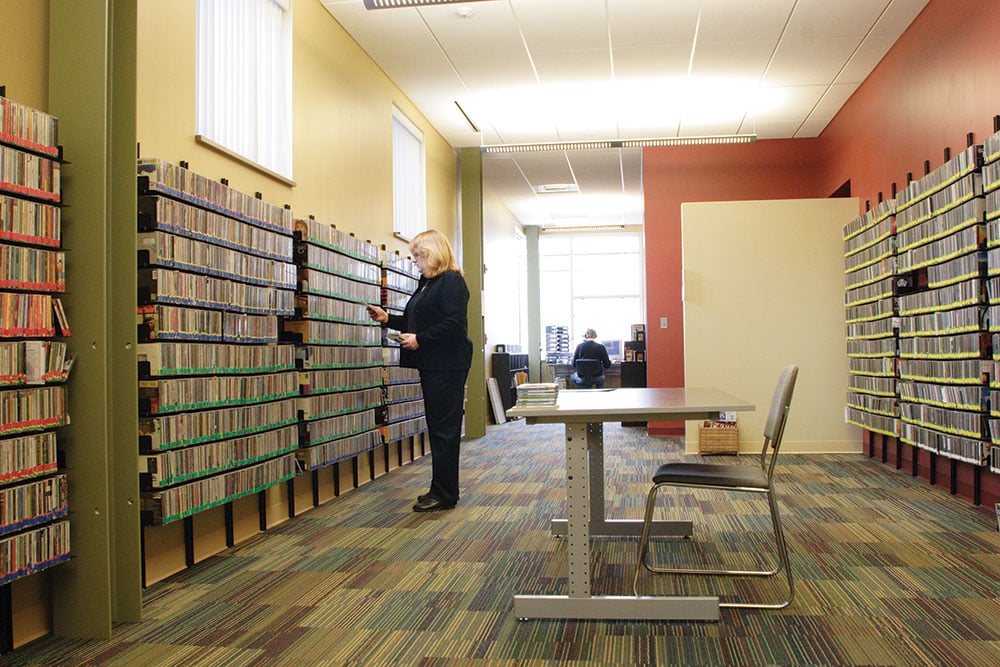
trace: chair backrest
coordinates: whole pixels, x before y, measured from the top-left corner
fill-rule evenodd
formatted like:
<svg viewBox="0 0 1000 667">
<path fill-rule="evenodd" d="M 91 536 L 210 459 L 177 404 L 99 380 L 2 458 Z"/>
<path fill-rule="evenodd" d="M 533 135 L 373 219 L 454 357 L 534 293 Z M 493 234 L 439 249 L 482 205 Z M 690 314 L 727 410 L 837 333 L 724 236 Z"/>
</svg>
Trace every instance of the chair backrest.
<svg viewBox="0 0 1000 667">
<path fill-rule="evenodd" d="M 601 360 L 589 359 L 578 359 L 575 363 L 575 369 L 578 375 L 585 381 L 590 381 L 591 379 L 599 377 L 603 375 L 603 366 Z"/>
<path fill-rule="evenodd" d="M 780 447 L 797 377 L 798 367 L 794 365 L 789 365 L 782 372 L 778 380 L 773 396 L 764 431 L 764 443 L 761 455 L 761 466 L 765 465 L 766 457 L 769 449 L 773 450 L 771 459 L 768 465 L 768 478 L 772 474 L 777 453 Z"/>
</svg>

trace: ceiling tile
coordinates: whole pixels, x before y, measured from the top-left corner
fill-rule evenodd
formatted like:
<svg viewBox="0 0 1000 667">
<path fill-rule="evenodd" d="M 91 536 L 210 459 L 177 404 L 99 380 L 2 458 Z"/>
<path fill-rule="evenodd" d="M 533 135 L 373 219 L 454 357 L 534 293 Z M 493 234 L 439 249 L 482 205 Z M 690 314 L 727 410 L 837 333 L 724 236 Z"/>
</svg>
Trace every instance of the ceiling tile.
<svg viewBox="0 0 1000 667">
<path fill-rule="evenodd" d="M 525 53 L 515 53 L 513 54 L 487 54 L 476 56 L 464 56 L 452 58 L 452 62 L 469 94 L 495 93 L 503 89 L 536 86 L 537 80 L 529 59 Z"/>
<path fill-rule="evenodd" d="M 684 120 L 680 126 L 680 136 L 693 137 L 736 134 L 739 130 L 741 121 L 737 120 L 730 121 L 723 123 L 711 123 L 701 122 L 694 120 Z"/>
<path fill-rule="evenodd" d="M 571 119 L 558 119 L 556 123 L 560 139 L 564 141 L 586 141 L 610 139 L 618 138 L 618 127 L 614 114 L 606 114 L 602 120 L 591 118 L 585 121 L 575 121 Z"/>
<path fill-rule="evenodd" d="M 355 2 L 328 4 L 324 5 L 331 14 L 342 26 L 376 62 L 387 59 L 395 60 L 409 58 L 421 58 L 441 57 L 441 50 L 426 27 L 417 10 L 412 8 L 376 11 L 365 10 L 361 0 Z M 392 39 L 385 39 L 386 35 L 392 35 Z"/>
<path fill-rule="evenodd" d="M 757 42 L 699 43 L 695 50 L 691 74 L 695 76 L 706 77 L 746 78 L 757 81 L 762 78 L 774 49 L 774 41 L 755 41 Z"/>
<path fill-rule="evenodd" d="M 564 151 L 549 151 L 533 153 L 521 153 L 516 156 L 517 164 L 529 182 L 535 185 L 550 183 L 575 183 L 574 177 L 570 167 L 569 162 Z"/>
<path fill-rule="evenodd" d="M 873 34 L 885 34 L 898 36 L 903 33 L 910 24 L 927 5 L 930 0 L 891 0 L 890 4 L 873 30 Z"/>
<path fill-rule="evenodd" d="M 451 56 L 470 56 L 511 53 L 523 53 L 525 48 L 514 16 L 507 2 L 480 2 L 459 7 L 446 5 L 421 7 L 418 11 L 445 52 Z M 461 15 L 467 11 L 473 12 L 467 18 Z"/>
<path fill-rule="evenodd" d="M 792 10 L 795 0 L 758 0 L 754 2 L 727 0 L 704 0 L 698 35 L 698 43 L 774 40 L 779 38 Z"/>
<path fill-rule="evenodd" d="M 797 132 L 795 133 L 794 138 L 814 138 L 819 136 L 833 118 L 814 117 L 810 117 L 803 122 Z"/>
<path fill-rule="evenodd" d="M 539 81 L 542 85 L 554 85 L 562 83 L 599 82 L 607 83 L 611 81 L 611 61 L 609 49 L 591 49 L 585 50 L 542 52 L 534 52 L 532 56 L 538 73 Z"/>
<path fill-rule="evenodd" d="M 399 86 L 407 91 L 416 91 L 409 95 L 414 98 L 419 95 L 426 97 L 450 97 L 451 91 L 464 84 L 462 79 L 446 61 L 440 58 L 411 58 L 400 60 L 383 60 L 382 65 L 383 71 Z"/>
<path fill-rule="evenodd" d="M 530 51 L 578 50 L 608 47 L 608 30 L 606 21 L 605 0 L 546 0 L 542 2 L 535 0 L 508 0 L 513 4 L 515 16 Z"/>
<path fill-rule="evenodd" d="M 773 121 L 800 120 L 808 115 L 817 105 L 829 87 L 824 85 L 815 85 L 813 86 L 802 86 L 768 87 L 769 91 L 777 94 L 781 100 L 779 105 L 771 109 L 759 109 L 753 115 L 754 121 Z"/>
<path fill-rule="evenodd" d="M 865 39 L 848 61 L 836 79 L 837 83 L 845 83 L 860 84 L 867 77 L 888 51 L 896 40 L 898 36 L 884 35 L 871 35 Z"/>
<path fill-rule="evenodd" d="M 863 37 L 871 30 L 890 0 L 837 0 L 838 12 L 830 12 L 830 0 L 798 0 L 783 37 L 796 39 L 801 38 L 808 39 L 838 37 Z"/>
<path fill-rule="evenodd" d="M 642 149 L 623 149 L 621 153 L 621 163 L 623 170 L 623 177 L 625 192 L 635 194 L 641 194 L 643 190 L 642 173 Z"/>
<path fill-rule="evenodd" d="M 816 117 L 821 118 L 832 119 L 857 88 L 857 84 L 836 84 L 827 88 L 827 89 L 813 108 L 809 115 L 809 118 Z"/>
<path fill-rule="evenodd" d="M 773 61 L 767 72 L 765 83 L 771 86 L 790 86 L 824 84 L 831 83 L 861 41 L 856 38 L 825 38 L 812 40 L 800 39 L 783 39 L 779 44 Z"/>
<path fill-rule="evenodd" d="M 492 127 L 498 139 L 497 143 L 506 144 L 541 143 L 557 142 L 562 141 L 554 124 L 545 128 L 526 128 L 500 122 Z"/>
<path fill-rule="evenodd" d="M 759 140 L 776 139 L 784 139 L 789 138 L 795 135 L 802 123 L 799 119 L 789 121 L 760 121 L 755 123 L 755 131 Z"/>
<path fill-rule="evenodd" d="M 689 47 L 695 34 L 700 0 L 672 0 L 668 3 L 661 0 L 615 0 L 608 4 L 608 18 L 612 44 L 614 48 L 644 47 L 677 44 Z"/>
<path fill-rule="evenodd" d="M 662 45 L 638 47 L 617 47 L 613 49 L 614 78 L 619 81 L 651 78 L 687 76 L 691 50 L 690 44 Z"/>
<path fill-rule="evenodd" d="M 587 194 L 594 193 L 601 193 L 622 192 L 622 176 L 620 162 L 620 149 L 606 149 L 608 150 L 574 151 L 568 153 L 570 163 L 581 193 Z"/>
</svg>

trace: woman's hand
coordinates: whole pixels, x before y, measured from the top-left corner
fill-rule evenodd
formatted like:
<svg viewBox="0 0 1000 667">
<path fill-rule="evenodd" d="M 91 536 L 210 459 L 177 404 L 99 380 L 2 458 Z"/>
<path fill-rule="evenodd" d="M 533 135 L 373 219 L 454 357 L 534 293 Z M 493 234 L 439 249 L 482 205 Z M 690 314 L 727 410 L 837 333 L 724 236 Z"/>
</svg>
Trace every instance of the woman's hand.
<svg viewBox="0 0 1000 667">
<path fill-rule="evenodd" d="M 366 308 L 369 316 L 372 320 L 384 324 L 388 322 L 388 315 L 386 311 L 379 306 L 368 304 Z"/>
<path fill-rule="evenodd" d="M 412 333 L 400 333 L 400 346 L 409 350 L 416 350 L 420 348 L 417 340 L 417 335 Z"/>
</svg>

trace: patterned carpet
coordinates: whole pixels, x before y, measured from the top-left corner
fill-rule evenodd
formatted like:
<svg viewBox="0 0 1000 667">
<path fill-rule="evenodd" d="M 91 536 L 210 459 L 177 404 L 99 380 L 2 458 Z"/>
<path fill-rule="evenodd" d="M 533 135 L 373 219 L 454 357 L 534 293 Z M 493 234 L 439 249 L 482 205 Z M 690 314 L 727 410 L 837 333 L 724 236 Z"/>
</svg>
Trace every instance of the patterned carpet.
<svg viewBox="0 0 1000 667">
<path fill-rule="evenodd" d="M 783 612 L 723 610 L 720 623 L 518 620 L 511 614 L 514 593 L 565 593 L 565 544 L 549 534 L 549 518 L 564 514 L 562 430 L 557 426 L 528 426 L 520 421 L 491 427 L 486 437 L 463 444 L 463 499 L 454 511 L 418 515 L 409 508 L 430 480 L 429 456 L 393 472 L 147 590 L 142 623 L 117 625 L 111 641 L 46 638 L 0 659 L 10 665 L 192 666 L 309 665 L 520 666 L 549 665 L 996 665 L 1000 654 L 1000 536 L 993 514 L 862 456 L 785 456 L 776 474 L 797 587 L 796 602 Z M 656 554 L 681 560 L 696 556 L 727 563 L 746 562 L 767 543 L 769 523 L 764 505 L 710 494 L 678 492 L 670 498 L 671 514 L 695 520 L 694 540 L 659 545 Z M 643 428 L 606 425 L 609 518 L 638 518 L 653 469 L 664 460 L 681 457 L 679 440 L 648 439 Z M 596 594 L 630 595 L 635 539 L 594 538 L 594 583 Z M 778 595 L 761 581 L 647 576 L 642 580 L 646 593 Z"/>
</svg>

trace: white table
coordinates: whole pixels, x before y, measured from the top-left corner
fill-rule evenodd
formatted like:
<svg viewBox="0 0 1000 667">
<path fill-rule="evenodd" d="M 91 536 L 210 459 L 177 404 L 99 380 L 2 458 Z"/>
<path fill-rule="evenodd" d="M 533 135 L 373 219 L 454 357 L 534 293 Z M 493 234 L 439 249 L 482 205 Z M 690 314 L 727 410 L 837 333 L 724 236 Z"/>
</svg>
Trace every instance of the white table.
<svg viewBox="0 0 1000 667">
<path fill-rule="evenodd" d="M 556 406 L 513 407 L 506 412 L 510 418 L 523 417 L 527 423 L 560 423 L 565 424 L 567 519 L 552 521 L 553 534 L 567 536 L 568 574 L 568 595 L 515 595 L 514 610 L 518 618 L 693 620 L 717 621 L 719 617 L 718 597 L 666 596 L 593 596 L 591 585 L 591 535 L 640 535 L 642 522 L 638 520 L 610 520 L 605 518 L 604 483 L 603 423 L 622 421 L 660 421 L 717 420 L 722 411 L 754 411 L 754 405 L 720 390 L 712 388 L 619 388 L 608 390 L 561 390 Z M 680 536 L 691 535 L 690 521 L 657 521 L 653 528 L 655 534 Z"/>
</svg>

